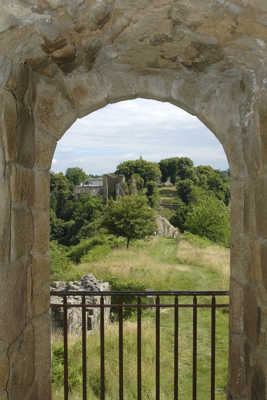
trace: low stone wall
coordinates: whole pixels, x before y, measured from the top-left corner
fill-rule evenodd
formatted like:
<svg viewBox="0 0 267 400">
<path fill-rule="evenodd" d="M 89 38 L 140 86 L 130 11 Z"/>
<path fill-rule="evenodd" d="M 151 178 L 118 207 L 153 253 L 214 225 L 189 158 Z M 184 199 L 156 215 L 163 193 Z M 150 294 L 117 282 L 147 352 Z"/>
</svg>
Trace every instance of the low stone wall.
<svg viewBox="0 0 267 400">
<path fill-rule="evenodd" d="M 110 290 L 109 283 L 99 281 L 91 274 L 87 274 L 79 281 L 70 282 L 56 281 L 51 284 L 51 290 L 58 291 L 77 291 L 77 296 L 68 296 L 68 304 L 81 304 L 81 296 L 78 295 L 80 291 L 96 291 L 98 292 Z M 81 308 L 74 307 L 68 309 L 68 330 L 70 334 L 80 334 L 82 325 L 82 313 Z M 100 308 L 88 308 L 86 315 L 87 330 L 90 331 L 98 329 L 100 324 Z M 58 330 L 62 330 L 63 328 L 64 315 L 63 308 L 51 307 L 52 333 L 56 333 Z M 86 304 L 100 304 L 100 296 L 86 296 Z M 63 300 L 61 297 L 51 296 L 51 304 L 62 304 Z M 110 308 L 105 308 L 104 314 L 105 324 L 110 322 Z M 110 304 L 110 297 L 105 296 L 104 299 L 105 304 Z"/>
</svg>

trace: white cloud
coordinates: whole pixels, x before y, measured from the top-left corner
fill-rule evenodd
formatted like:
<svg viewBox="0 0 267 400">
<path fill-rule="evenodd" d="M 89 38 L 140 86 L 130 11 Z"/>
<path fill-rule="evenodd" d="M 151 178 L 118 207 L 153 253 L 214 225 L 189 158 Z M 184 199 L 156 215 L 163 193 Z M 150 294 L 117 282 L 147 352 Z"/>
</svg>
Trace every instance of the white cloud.
<svg viewBox="0 0 267 400">
<path fill-rule="evenodd" d="M 53 164 L 53 170 L 62 171 L 71 166 L 80 166 L 89 173 L 101 173 L 113 171 L 119 163 L 128 159 L 135 159 L 141 156 L 145 159 L 156 161 L 165 158 L 176 156 L 188 156 L 197 164 L 209 164 L 217 168 L 228 168 L 227 161 L 222 147 L 214 136 L 197 118 L 170 104 L 151 100 L 137 99 L 109 105 L 77 121 L 66 133 L 58 144 Z"/>
</svg>

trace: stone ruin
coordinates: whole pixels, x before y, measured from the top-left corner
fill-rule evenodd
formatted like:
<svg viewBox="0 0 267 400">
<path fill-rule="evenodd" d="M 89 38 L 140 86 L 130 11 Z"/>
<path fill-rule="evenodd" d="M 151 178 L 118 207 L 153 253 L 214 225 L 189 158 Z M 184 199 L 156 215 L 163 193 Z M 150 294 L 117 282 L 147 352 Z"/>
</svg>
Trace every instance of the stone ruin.
<svg viewBox="0 0 267 400">
<path fill-rule="evenodd" d="M 80 281 L 69 282 L 59 281 L 54 281 L 51 285 L 50 289 L 54 291 L 64 291 L 67 295 L 69 291 L 77 291 L 77 296 L 68 296 L 68 304 L 81 304 L 82 299 L 79 295 L 79 291 L 93 291 L 98 292 L 109 291 L 110 287 L 108 282 L 102 282 L 98 280 L 92 274 L 88 274 L 83 276 Z M 81 308 L 73 307 L 68 308 L 68 332 L 73 335 L 77 334 L 81 334 L 82 320 L 82 313 Z M 51 307 L 51 311 L 52 333 L 54 334 L 63 330 L 64 316 L 63 307 Z M 86 325 L 87 331 L 94 331 L 98 329 L 100 325 L 100 308 L 88 308 L 86 314 Z M 100 296 L 86 296 L 86 304 L 100 304 Z M 63 297 L 51 296 L 51 304 L 63 304 Z M 104 321 L 106 325 L 110 320 L 110 308 L 105 308 L 104 313 Z M 104 304 L 110 304 L 110 296 L 104 296 Z"/>
<path fill-rule="evenodd" d="M 156 221 L 157 230 L 156 232 L 158 236 L 169 238 L 176 238 L 178 237 L 180 233 L 178 229 L 179 228 L 174 227 L 167 219 L 161 216 L 157 216 Z"/>
<path fill-rule="evenodd" d="M 124 176 L 120 176 L 115 174 L 106 174 L 102 177 L 94 178 L 89 178 L 80 185 L 75 186 L 74 190 L 75 196 L 82 194 L 88 194 L 92 196 L 102 196 L 105 202 L 112 198 L 115 200 L 124 195 L 124 191 L 123 186 L 125 182 Z"/>
</svg>

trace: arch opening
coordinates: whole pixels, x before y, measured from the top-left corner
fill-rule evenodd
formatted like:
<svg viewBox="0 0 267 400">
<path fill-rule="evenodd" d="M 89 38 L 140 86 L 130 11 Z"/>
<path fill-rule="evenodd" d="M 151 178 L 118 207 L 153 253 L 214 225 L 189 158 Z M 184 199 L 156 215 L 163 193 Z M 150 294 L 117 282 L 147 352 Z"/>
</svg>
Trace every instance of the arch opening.
<svg viewBox="0 0 267 400">
<path fill-rule="evenodd" d="M 191 154 L 188 151 L 188 143 L 192 142 L 192 138 L 187 139 L 187 143 L 183 143 L 185 150 L 179 149 L 180 137 L 176 134 L 179 130 L 183 131 L 183 135 L 188 134 L 192 128 L 192 121 L 185 131 L 180 127 L 195 119 L 176 108 L 164 103 L 156 102 L 157 106 L 153 108 L 154 100 L 150 105 L 151 109 L 146 111 L 146 102 L 139 98 L 135 103 L 133 100 L 116 104 L 124 106 L 116 112 L 116 107 L 108 107 L 100 112 L 100 116 L 95 112 L 92 124 L 86 124 L 85 118 L 81 120 L 81 125 L 74 125 L 67 134 L 70 140 L 66 144 L 66 148 L 63 144 L 60 148 L 63 155 L 60 159 L 60 150 L 55 155 L 56 163 L 52 164 L 52 170 L 55 168 L 59 172 L 68 168 L 76 167 L 85 168 L 87 173 L 91 172 L 95 175 L 101 175 L 104 173 L 114 172 L 116 166 L 122 162 L 127 161 L 129 157 L 135 160 L 141 155 L 144 160 L 154 161 L 158 162 L 162 159 L 169 158 L 177 156 L 182 157 L 186 157 L 190 156 L 196 160 L 194 149 Z M 213 157 L 217 150 L 220 163 L 222 156 L 221 149 L 215 146 L 215 141 L 209 139 L 212 133 L 205 129 L 201 123 L 195 123 L 193 129 L 198 130 L 197 135 L 192 135 L 195 142 L 198 134 L 202 141 L 195 147 L 206 149 L 207 146 L 213 146 Z M 98 157 L 102 156 L 98 171 L 95 158 L 92 165 L 86 165 L 84 159 L 81 160 L 83 164 L 78 163 L 80 153 L 83 157 L 88 151 L 85 144 L 87 139 L 89 143 L 89 156 L 97 153 L 97 145 L 100 149 Z M 156 128 L 158 131 L 165 130 L 159 135 L 154 134 L 154 138 L 157 142 L 156 147 L 151 149 L 151 144 L 149 141 L 153 140 L 153 132 Z M 107 162 L 109 162 L 107 169 L 102 170 L 107 154 L 111 154 L 115 158 L 110 161 L 107 156 Z M 144 135 L 144 131 L 149 129 L 148 121 L 154 117 L 150 134 Z M 97 134 L 100 138 L 100 143 L 94 143 L 95 135 L 90 142 L 91 133 Z M 132 119 L 134 114 L 142 114 L 139 123 L 138 119 L 133 127 L 134 120 Z M 119 121 L 118 125 L 108 118 L 108 114 L 112 114 L 115 113 L 115 120 Z M 223 164 L 217 165 L 213 164 L 214 168 L 221 166 L 227 170 L 228 165 L 225 158 Z M 211 290 L 228 290 L 228 284 L 227 286 L 208 288 Z M 140 132 L 140 142 L 134 145 L 133 137 L 136 133 L 137 139 Z M 116 154 L 115 150 L 122 143 L 124 151 Z M 183 290 L 201 290 L 198 286 L 194 287 L 184 287 Z M 163 141 L 170 141 L 168 150 L 164 150 L 164 145 Z M 203 159 L 197 159 L 198 165 L 205 164 Z M 178 154 L 173 150 L 175 143 L 180 152 Z M 155 156 L 155 148 L 163 152 Z M 165 128 L 167 121 L 174 126 Z M 129 152 L 129 146 L 133 146 L 135 151 Z M 59 164 L 62 159 L 67 159 L 65 164 Z M 78 143 L 78 150 L 75 151 L 75 143 Z M 103 130 L 103 124 L 109 128 Z M 119 129 L 121 135 L 115 135 Z M 226 377 L 224 377 L 224 384 L 226 387 Z M 80 128 L 83 132 L 79 135 Z M 208 144 L 209 145 L 205 145 L 205 138 Z M 69 160 L 74 156 L 74 161 Z M 114 143 L 114 135 L 117 142 Z M 146 150 L 152 152 L 146 154 Z M 95 276 L 101 279 L 103 276 Z M 176 290 L 182 290 L 179 286 Z M 164 290 L 172 289 L 165 287 Z M 121 121 L 122 118 L 128 122 Z M 133 124 L 131 128 L 127 125 Z M 94 115 L 90 114 L 90 119 Z M 158 114 L 162 111 L 162 115 Z M 176 124 L 180 124 L 179 128 Z M 228 363 L 228 359 L 224 361 Z"/>
</svg>

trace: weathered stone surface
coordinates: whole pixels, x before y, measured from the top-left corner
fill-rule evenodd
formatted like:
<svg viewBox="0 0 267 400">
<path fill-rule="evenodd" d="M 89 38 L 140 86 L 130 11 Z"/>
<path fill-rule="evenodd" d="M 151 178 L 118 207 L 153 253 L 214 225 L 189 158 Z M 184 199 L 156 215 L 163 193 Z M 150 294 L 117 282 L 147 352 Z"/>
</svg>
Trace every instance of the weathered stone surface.
<svg viewBox="0 0 267 400">
<path fill-rule="evenodd" d="M 28 208 L 13 207 L 11 211 L 11 251 L 10 255 L 11 257 L 11 262 L 13 262 L 20 258 L 25 256 L 29 256 L 30 252 L 33 247 L 33 218 L 32 214 Z"/>
<path fill-rule="evenodd" d="M 0 23 L 0 236 L 1 295 L 0 300 L 0 336 L 7 346 L 13 342 L 8 400 L 50 400 L 50 378 L 49 317 L 43 315 L 48 310 L 48 261 L 47 257 L 49 224 L 47 188 L 49 184 L 48 174 L 57 141 L 75 120 L 109 103 L 139 97 L 168 101 L 195 115 L 210 128 L 223 145 L 229 161 L 233 179 L 232 202 L 232 235 L 231 260 L 232 266 L 229 398 L 236 400 L 266 399 L 264 376 L 260 366 L 267 364 L 265 323 L 267 288 L 266 280 L 267 199 L 267 119 L 266 115 L 267 97 L 267 4 L 265 0 L 181 0 L 177 1 L 167 0 L 63 0 L 2 0 Z M 27 332 L 27 340 L 20 336 L 33 317 L 33 333 Z M 7 394 L 0 387 L 0 399 L 6 400 Z M 7 367 L 3 360 L 1 367 L 6 377 Z M 18 369 L 26 364 L 30 365 L 20 374 Z M 245 316 L 245 307 L 250 310 L 250 316 Z M 33 378 L 31 373 L 33 361 L 35 368 Z M 30 343 L 38 343 L 34 351 Z M 5 289 L 2 280 L 7 282 Z M 22 347 L 19 353 L 18 342 Z"/>
<path fill-rule="evenodd" d="M 28 325 L 20 337 L 10 346 L 8 353 L 9 358 L 10 362 L 10 372 L 8 384 L 8 392 L 11 398 L 26 398 L 27 393 L 32 385 L 34 378 L 34 372 L 35 368 L 34 363 L 34 333 L 32 325 Z"/>
<path fill-rule="evenodd" d="M 160 236 L 170 238 L 177 238 L 179 235 L 179 230 L 172 225 L 170 223 L 167 219 L 161 216 L 156 217 L 157 233 Z"/>
<path fill-rule="evenodd" d="M 32 249 L 33 254 L 40 254 L 47 255 L 48 253 L 49 238 L 50 230 L 49 210 L 42 210 L 34 209 L 32 212 L 33 219 L 34 235 L 34 243 Z"/>
</svg>

